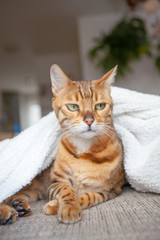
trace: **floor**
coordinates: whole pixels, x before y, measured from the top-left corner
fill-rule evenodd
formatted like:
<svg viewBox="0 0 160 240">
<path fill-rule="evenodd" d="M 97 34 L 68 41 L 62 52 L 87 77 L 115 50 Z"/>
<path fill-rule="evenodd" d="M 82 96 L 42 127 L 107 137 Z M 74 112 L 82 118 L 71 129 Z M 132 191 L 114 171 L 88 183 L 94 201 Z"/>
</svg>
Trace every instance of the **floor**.
<svg viewBox="0 0 160 240">
<path fill-rule="evenodd" d="M 31 216 L 18 219 L 15 223 L 10 225 L 0 226 L 0 240 L 52 240 L 50 239 L 59 240 L 160 240 L 160 195 L 154 194 L 136 192 L 136 191 L 129 187 L 125 187 L 122 194 L 116 198 L 107 202 L 83 211 L 83 216 L 82 221 L 71 225 L 66 225 L 58 222 L 56 216 L 48 216 L 44 215 L 42 208 L 46 201 L 40 201 L 36 203 L 32 203 L 31 206 L 33 213 Z"/>
</svg>

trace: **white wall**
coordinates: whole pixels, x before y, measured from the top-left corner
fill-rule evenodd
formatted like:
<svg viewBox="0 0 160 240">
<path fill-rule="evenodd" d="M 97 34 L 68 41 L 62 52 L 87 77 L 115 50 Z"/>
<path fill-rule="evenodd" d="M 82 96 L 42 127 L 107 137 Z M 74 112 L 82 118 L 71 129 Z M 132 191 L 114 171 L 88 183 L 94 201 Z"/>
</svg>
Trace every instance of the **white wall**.
<svg viewBox="0 0 160 240">
<path fill-rule="evenodd" d="M 35 68 L 33 55 L 31 54 L 26 54 L 22 53 L 24 54 L 11 54 L 5 55 L 0 57 L 0 63 L 1 61 L 0 68 L 0 90 L 9 91 L 14 91 L 27 94 L 27 93 L 31 94 L 32 93 L 38 92 L 38 83 L 36 77 L 35 71 L 34 70 Z"/>
<path fill-rule="evenodd" d="M 39 55 L 35 57 L 35 65 L 38 81 L 39 83 L 43 83 L 50 84 L 50 68 L 52 65 L 53 64 L 58 64 L 66 74 L 70 73 L 74 74 L 73 75 L 74 80 L 78 79 L 79 81 L 80 77 L 80 73 L 79 62 L 78 56 L 76 52 L 62 52 L 64 53 L 59 53 L 43 55 Z"/>
<path fill-rule="evenodd" d="M 94 38 L 99 37 L 101 33 L 106 32 L 104 33 L 109 33 L 110 29 L 121 19 L 124 13 L 122 12 L 117 14 L 113 13 L 97 16 L 84 16 L 80 17 L 78 22 L 79 36 L 80 56 L 81 60 L 82 76 L 84 80 L 96 79 L 100 77 L 104 74 L 101 69 L 99 69 L 89 60 L 88 55 L 89 50 L 94 46 Z M 150 59 L 147 57 L 143 57 L 141 60 L 132 64 L 133 72 L 127 73 L 125 77 L 121 78 L 116 81 L 115 85 L 122 87 L 144 92 L 149 93 L 160 94 L 160 73 L 158 72 L 152 59 Z M 146 19 L 150 22 L 153 20 L 151 16 L 149 16 L 143 12 L 136 14 L 141 16 Z"/>
<path fill-rule="evenodd" d="M 73 80 L 80 80 L 81 78 L 79 63 L 79 60 L 76 52 L 65 52 L 61 53 L 49 54 L 45 55 L 37 56 L 35 60 L 37 78 L 40 85 L 44 85 L 48 86 L 48 94 L 40 97 L 40 103 L 42 107 L 42 115 L 46 115 L 48 112 L 52 111 L 52 104 L 51 106 L 52 100 L 51 86 L 50 75 L 50 67 L 54 64 L 58 64 L 67 75 L 71 75 L 73 78 Z"/>
<path fill-rule="evenodd" d="M 18 93 L 20 97 L 19 96 L 20 102 L 19 100 L 20 112 L 20 120 L 21 128 L 22 130 L 29 126 L 30 125 L 29 112 L 29 107 L 32 104 L 38 103 L 39 99 L 38 95 L 39 93 L 39 85 L 37 77 L 36 78 L 34 59 L 32 54 L 28 52 L 26 53 L 19 53 L 8 55 L 1 56 L 0 61 L 1 59 L 0 70 L 0 92 L 6 91 L 10 92 L 14 92 Z M 2 113 L 2 109 L 0 107 L 0 121 L 1 119 Z"/>
<path fill-rule="evenodd" d="M 33 124 L 40 119 L 41 115 L 41 111 L 39 102 L 39 96 L 35 94 L 36 95 L 30 95 L 20 94 L 19 97 L 19 103 L 20 117 L 20 121 L 21 129 L 23 130 Z M 39 106 L 38 112 L 32 112 L 32 107 L 36 105 L 37 106 Z"/>
<path fill-rule="evenodd" d="M 79 61 L 78 56 L 76 52 L 67 52 L 51 54 L 35 55 L 28 51 L 23 53 L 18 53 L 5 56 L 0 56 L 0 92 L 5 91 L 9 91 L 19 93 L 20 105 L 20 116 L 21 126 L 22 130 L 29 126 L 33 123 L 30 118 L 30 110 L 32 105 L 39 104 L 42 106 L 42 115 L 45 115 L 52 110 L 51 101 L 52 103 L 52 96 L 51 92 L 43 97 L 39 95 L 40 91 L 40 85 L 46 85 L 51 90 L 50 74 L 49 73 L 51 65 L 54 63 L 58 64 L 63 70 L 67 74 L 71 74 L 74 80 L 80 80 L 80 74 Z M 0 121 L 2 115 L 1 104 L 0 100 Z"/>
<path fill-rule="evenodd" d="M 88 53 L 91 48 L 95 46 L 94 39 L 94 38 L 99 37 L 101 33 L 105 32 L 109 32 L 110 30 L 114 25 L 116 23 L 121 19 L 122 14 L 106 14 L 108 15 L 88 16 L 83 16 L 79 18 L 78 25 L 79 40 L 80 54 L 81 64 L 82 76 L 84 80 L 89 80 L 98 78 L 103 74 L 101 69 L 95 68 L 94 64 L 90 62 L 89 58 L 88 57 Z"/>
</svg>

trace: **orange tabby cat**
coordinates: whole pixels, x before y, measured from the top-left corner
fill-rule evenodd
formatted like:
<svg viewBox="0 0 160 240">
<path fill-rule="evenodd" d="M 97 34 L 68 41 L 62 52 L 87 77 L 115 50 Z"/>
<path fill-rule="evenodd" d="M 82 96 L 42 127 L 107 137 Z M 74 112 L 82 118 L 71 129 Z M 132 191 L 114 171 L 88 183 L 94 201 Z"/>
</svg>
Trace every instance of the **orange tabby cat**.
<svg viewBox="0 0 160 240">
<path fill-rule="evenodd" d="M 112 120 L 112 109 L 113 105 L 110 93 L 110 85 L 114 80 L 116 72 L 116 67 L 110 71 L 99 80 L 74 82 L 69 79 L 57 65 L 51 66 L 51 75 L 53 98 L 53 108 L 62 128 L 63 133 L 56 158 L 54 164 L 35 178 L 30 185 L 28 185 L 19 192 L 5 200 L 0 206 L 0 224 L 6 224 L 14 222 L 18 217 L 31 215 L 29 202 L 41 199 L 49 198 L 49 202 L 43 207 L 46 214 L 57 214 L 59 222 L 68 223 L 78 222 L 82 216 L 82 209 L 88 208 L 113 198 L 120 194 L 124 179 L 124 172 L 122 162 L 123 154 L 122 145 L 115 131 Z"/>
</svg>

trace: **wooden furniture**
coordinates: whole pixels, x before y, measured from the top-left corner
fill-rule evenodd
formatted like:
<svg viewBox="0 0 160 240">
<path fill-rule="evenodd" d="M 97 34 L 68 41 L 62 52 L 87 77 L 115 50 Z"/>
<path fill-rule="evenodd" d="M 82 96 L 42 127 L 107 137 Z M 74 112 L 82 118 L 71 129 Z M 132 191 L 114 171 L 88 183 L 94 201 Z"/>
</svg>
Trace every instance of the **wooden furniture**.
<svg viewBox="0 0 160 240">
<path fill-rule="evenodd" d="M 7 139 L 9 139 L 13 137 L 14 135 L 14 133 L 12 132 L 0 132 L 0 141 Z"/>
</svg>

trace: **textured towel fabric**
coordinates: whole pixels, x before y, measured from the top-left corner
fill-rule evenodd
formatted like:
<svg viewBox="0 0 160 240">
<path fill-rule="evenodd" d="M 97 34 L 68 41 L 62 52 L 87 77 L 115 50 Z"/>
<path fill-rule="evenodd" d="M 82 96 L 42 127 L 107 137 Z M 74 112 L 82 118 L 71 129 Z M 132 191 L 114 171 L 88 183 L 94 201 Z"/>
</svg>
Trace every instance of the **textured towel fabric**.
<svg viewBox="0 0 160 240">
<path fill-rule="evenodd" d="M 0 143 L 0 202 L 9 196 L 20 190 L 24 186 L 31 182 L 31 181 L 36 175 L 49 166 L 54 159 L 56 154 L 60 135 L 60 127 L 57 119 L 54 113 L 52 112 L 30 127 L 21 133 L 17 136 L 10 140 L 6 140 Z"/>
<path fill-rule="evenodd" d="M 119 135 L 122 140 L 124 148 L 124 165 L 127 179 L 130 184 L 137 190 L 145 192 L 151 192 L 160 193 L 160 97 L 153 95 L 139 93 L 137 92 L 119 88 L 112 88 L 112 94 L 114 102 L 114 124 L 117 131 Z"/>
<path fill-rule="evenodd" d="M 114 125 L 123 143 L 124 149 L 124 164 L 127 180 L 135 189 L 140 191 L 160 193 L 160 97 L 152 95 L 139 93 L 137 92 L 115 87 L 113 87 L 111 92 L 114 104 Z M 11 140 L 6 140 L 0 143 L 0 202 L 11 195 L 18 191 L 27 184 L 39 173 L 51 164 L 55 157 L 61 134 L 61 130 L 58 121 L 55 116 L 54 111 L 43 118 L 38 122 Z"/>
</svg>

